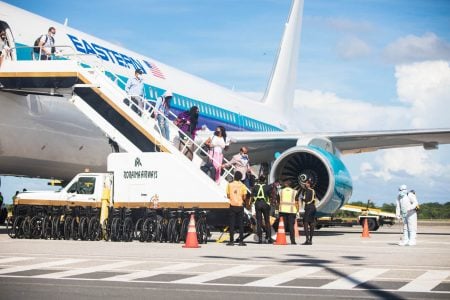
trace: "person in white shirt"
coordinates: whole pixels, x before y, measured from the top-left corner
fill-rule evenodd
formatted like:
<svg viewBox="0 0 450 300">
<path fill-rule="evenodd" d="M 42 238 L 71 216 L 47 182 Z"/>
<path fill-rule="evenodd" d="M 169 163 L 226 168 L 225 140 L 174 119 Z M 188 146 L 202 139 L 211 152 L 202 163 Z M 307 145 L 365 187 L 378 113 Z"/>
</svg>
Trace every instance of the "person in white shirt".
<svg viewBox="0 0 450 300">
<path fill-rule="evenodd" d="M 416 245 L 417 225 L 417 212 L 416 210 L 418 206 L 417 197 L 416 199 L 415 193 L 408 193 L 406 184 L 399 187 L 399 193 L 397 198 L 396 213 L 397 218 L 402 219 L 403 225 L 403 236 L 402 241 L 398 242 L 400 246 L 412 246 Z"/>
<path fill-rule="evenodd" d="M 40 60 L 51 60 L 53 55 L 55 52 L 55 41 L 54 36 L 56 35 L 56 31 L 55 27 L 50 27 L 47 34 L 42 35 L 39 42 L 40 52 Z"/>
<path fill-rule="evenodd" d="M 130 97 L 133 103 L 136 104 L 131 106 L 131 109 L 139 115 L 141 116 L 143 108 L 144 108 L 144 100 L 143 102 L 144 94 L 144 86 L 142 77 L 143 71 L 139 69 L 135 69 L 135 76 L 131 78 L 128 80 L 126 85 L 125 90 Z M 125 103 L 128 104 L 128 100 L 126 100 Z M 138 109 L 135 105 L 136 105 L 141 109 Z"/>
</svg>

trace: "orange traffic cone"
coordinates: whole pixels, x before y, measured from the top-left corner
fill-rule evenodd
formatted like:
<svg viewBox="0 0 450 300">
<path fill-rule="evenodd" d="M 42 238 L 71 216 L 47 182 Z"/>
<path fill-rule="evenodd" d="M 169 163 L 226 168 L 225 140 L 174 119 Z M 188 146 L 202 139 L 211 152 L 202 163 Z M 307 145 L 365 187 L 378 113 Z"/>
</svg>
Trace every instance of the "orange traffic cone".
<svg viewBox="0 0 450 300">
<path fill-rule="evenodd" d="M 275 243 L 272 244 L 276 245 L 287 245 L 285 230 L 283 217 L 280 217 L 280 221 L 279 222 L 277 235 Z"/>
<path fill-rule="evenodd" d="M 188 230 L 186 238 L 186 241 L 184 246 L 181 247 L 185 248 L 200 248 L 200 246 L 198 244 L 196 229 L 194 216 L 195 215 L 191 214 L 190 221 L 188 226 Z"/>
<path fill-rule="evenodd" d="M 299 231 L 297 219 L 296 218 L 294 225 L 295 238 L 296 240 L 300 238 L 300 231 Z"/>
<path fill-rule="evenodd" d="M 364 238 L 370 238 L 368 226 L 368 221 L 366 217 L 364 220 L 364 222 L 362 236 Z"/>
</svg>

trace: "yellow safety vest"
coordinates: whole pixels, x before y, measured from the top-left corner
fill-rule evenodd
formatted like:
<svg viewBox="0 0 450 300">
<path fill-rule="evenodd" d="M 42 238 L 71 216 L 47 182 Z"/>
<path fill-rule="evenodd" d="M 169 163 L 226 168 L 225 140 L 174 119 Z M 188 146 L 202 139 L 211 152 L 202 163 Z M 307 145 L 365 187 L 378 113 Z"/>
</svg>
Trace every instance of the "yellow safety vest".
<svg viewBox="0 0 450 300">
<path fill-rule="evenodd" d="M 280 205 L 279 212 L 284 213 L 297 213 L 297 208 L 295 204 L 296 191 L 290 187 L 286 187 L 281 190 L 280 201 Z"/>
<path fill-rule="evenodd" d="M 230 183 L 229 182 L 228 191 L 229 197 L 231 206 L 242 206 L 243 204 L 242 183 L 238 181 L 234 181 Z"/>
</svg>

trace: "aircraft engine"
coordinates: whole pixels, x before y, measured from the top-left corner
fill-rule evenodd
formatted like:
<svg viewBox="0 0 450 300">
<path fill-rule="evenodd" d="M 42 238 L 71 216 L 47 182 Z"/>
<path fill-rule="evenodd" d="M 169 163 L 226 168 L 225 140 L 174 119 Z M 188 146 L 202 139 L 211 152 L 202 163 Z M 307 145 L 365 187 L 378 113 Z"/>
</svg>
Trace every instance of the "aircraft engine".
<svg viewBox="0 0 450 300">
<path fill-rule="evenodd" d="M 296 146 L 289 149 L 282 153 L 275 161 L 272 167 L 270 175 L 270 182 L 277 180 L 290 180 L 292 188 L 301 189 L 300 182 L 302 178 L 312 178 L 313 183 L 313 187 L 319 200 L 317 207 L 317 215 L 318 217 L 332 214 L 349 200 L 352 193 L 352 181 L 350 175 L 342 161 L 335 155 L 328 152 L 322 148 L 310 145 L 308 146 Z"/>
</svg>

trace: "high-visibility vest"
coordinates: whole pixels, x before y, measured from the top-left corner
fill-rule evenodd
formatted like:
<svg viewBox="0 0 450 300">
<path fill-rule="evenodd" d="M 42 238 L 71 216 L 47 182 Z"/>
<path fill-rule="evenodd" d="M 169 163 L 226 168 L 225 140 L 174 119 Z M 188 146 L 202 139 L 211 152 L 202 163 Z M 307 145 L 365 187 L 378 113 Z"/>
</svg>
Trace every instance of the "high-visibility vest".
<svg viewBox="0 0 450 300">
<path fill-rule="evenodd" d="M 297 213 L 297 209 L 295 201 L 296 194 L 295 190 L 289 187 L 286 187 L 281 190 L 280 199 L 280 205 L 279 212 L 284 213 Z"/>
<path fill-rule="evenodd" d="M 269 199 L 267 195 L 265 195 L 264 190 L 264 188 L 265 184 L 257 184 L 254 186 L 258 186 L 258 190 L 256 196 L 254 196 L 254 200 L 256 201 L 259 200 L 263 200 L 267 203 L 269 203 Z"/>
<path fill-rule="evenodd" d="M 243 204 L 242 183 L 238 181 L 234 181 L 230 183 L 229 182 L 228 191 L 229 195 L 230 205 L 235 206 L 242 206 Z"/>
</svg>

